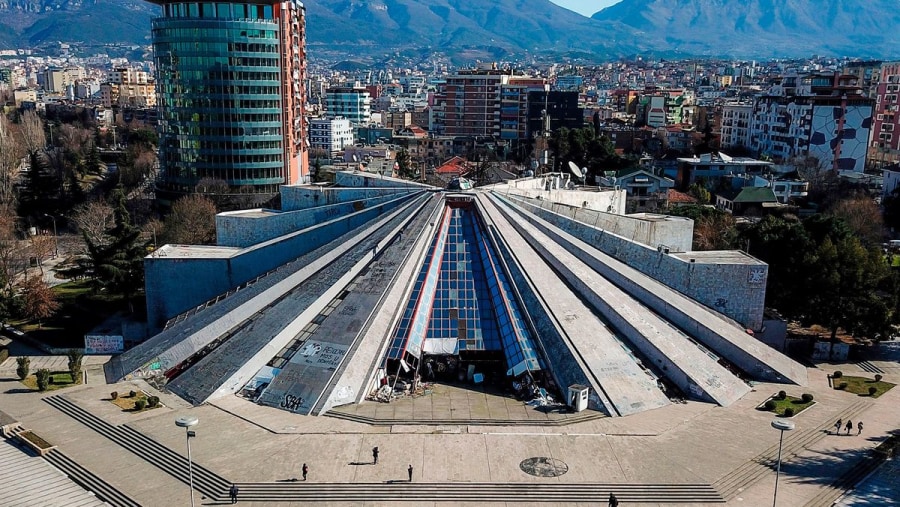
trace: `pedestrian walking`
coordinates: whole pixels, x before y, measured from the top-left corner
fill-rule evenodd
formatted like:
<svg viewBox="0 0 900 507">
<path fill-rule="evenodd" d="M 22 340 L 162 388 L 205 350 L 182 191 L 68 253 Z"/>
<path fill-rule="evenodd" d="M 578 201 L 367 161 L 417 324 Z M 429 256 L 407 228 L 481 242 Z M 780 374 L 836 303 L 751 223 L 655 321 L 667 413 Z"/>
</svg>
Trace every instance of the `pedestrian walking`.
<svg viewBox="0 0 900 507">
<path fill-rule="evenodd" d="M 412 482 L 413 472 L 413 466 L 410 464 L 408 467 L 408 472 L 409 482 Z"/>
<path fill-rule="evenodd" d="M 230 496 L 232 504 L 236 504 L 238 500 L 238 498 L 239 488 L 234 484 L 232 484 L 229 491 Z"/>
<path fill-rule="evenodd" d="M 843 420 L 839 418 L 835 424 L 835 434 L 839 434 L 841 428 L 843 423 L 842 421 Z"/>
<path fill-rule="evenodd" d="M 864 422 L 860 421 L 857 423 L 857 427 L 858 431 L 857 435 L 860 435 L 863 429 L 863 423 Z"/>
<path fill-rule="evenodd" d="M 302 467 L 302 476 L 304 481 L 308 480 L 307 479 L 308 471 L 309 471 L 308 467 L 306 463 L 304 463 Z"/>
<path fill-rule="evenodd" d="M 846 429 L 846 434 L 849 435 L 849 433 L 853 427 L 853 425 L 852 421 L 848 420 L 845 427 Z"/>
<path fill-rule="evenodd" d="M 379 450 L 377 446 L 372 449 L 373 460 L 373 464 L 377 464 L 378 462 Z"/>
<path fill-rule="evenodd" d="M 618 507 L 619 503 L 618 499 L 614 493 L 610 493 L 608 502 L 608 506 L 611 507 Z"/>
</svg>

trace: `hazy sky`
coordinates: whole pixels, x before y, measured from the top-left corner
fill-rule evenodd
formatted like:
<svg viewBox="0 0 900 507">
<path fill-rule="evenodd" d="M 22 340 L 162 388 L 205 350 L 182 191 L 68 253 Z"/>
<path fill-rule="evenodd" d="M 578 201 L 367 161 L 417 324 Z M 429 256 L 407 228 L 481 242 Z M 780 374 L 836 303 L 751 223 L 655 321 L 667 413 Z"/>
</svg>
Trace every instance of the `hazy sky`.
<svg viewBox="0 0 900 507">
<path fill-rule="evenodd" d="M 552 2 L 576 12 L 580 13 L 588 17 L 608 6 L 619 2 L 621 0 L 551 0 Z"/>
</svg>

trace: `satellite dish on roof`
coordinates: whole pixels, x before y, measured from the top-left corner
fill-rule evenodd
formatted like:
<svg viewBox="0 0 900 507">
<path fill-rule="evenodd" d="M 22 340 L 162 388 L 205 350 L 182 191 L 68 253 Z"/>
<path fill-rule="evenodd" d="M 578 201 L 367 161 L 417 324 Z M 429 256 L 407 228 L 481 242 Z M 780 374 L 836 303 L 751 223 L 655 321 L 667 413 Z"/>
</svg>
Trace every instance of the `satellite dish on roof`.
<svg viewBox="0 0 900 507">
<path fill-rule="evenodd" d="M 569 161 L 568 164 L 571 172 L 578 178 L 582 178 L 584 175 L 582 169 L 578 167 L 579 166 L 572 161 Z"/>
</svg>

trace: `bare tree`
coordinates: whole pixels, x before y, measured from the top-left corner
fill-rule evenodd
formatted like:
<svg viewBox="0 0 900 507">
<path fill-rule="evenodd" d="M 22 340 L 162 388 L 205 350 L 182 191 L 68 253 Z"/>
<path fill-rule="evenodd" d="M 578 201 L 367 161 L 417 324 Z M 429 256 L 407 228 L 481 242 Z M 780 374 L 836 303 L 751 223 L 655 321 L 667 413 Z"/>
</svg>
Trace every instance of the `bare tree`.
<svg viewBox="0 0 900 507">
<path fill-rule="evenodd" d="M 86 235 L 90 242 L 99 247 L 107 246 L 111 243 L 111 238 L 107 233 L 115 224 L 115 212 L 112 206 L 101 200 L 90 202 L 78 207 L 72 215 L 71 218 L 79 230 Z"/>
<path fill-rule="evenodd" d="M 16 184 L 19 178 L 19 170 L 24 153 L 20 143 L 16 141 L 12 128 L 5 115 L 0 114 L 0 208 L 14 209 L 16 205 Z"/>
<path fill-rule="evenodd" d="M 831 209 L 830 214 L 842 219 L 864 244 L 873 245 L 881 240 L 883 229 L 883 221 L 881 212 L 874 200 L 864 195 L 857 195 L 840 200 Z"/>
<path fill-rule="evenodd" d="M 22 284 L 22 292 L 24 303 L 23 309 L 26 316 L 33 320 L 37 320 L 39 328 L 43 320 L 53 315 L 60 306 L 55 294 L 49 286 L 39 277 L 32 277 Z"/>
<path fill-rule="evenodd" d="M 19 247 L 19 243 L 16 237 L 16 226 L 17 217 L 14 211 L 10 208 L 0 208 L 0 280 L 4 287 L 11 287 L 16 273 L 22 263 L 22 254 Z"/>
<path fill-rule="evenodd" d="M 55 248 L 55 239 L 53 236 L 42 234 L 38 234 L 31 237 L 30 240 L 31 253 L 36 259 L 41 272 L 43 275 L 43 268 L 42 264 L 43 260 L 51 256 Z"/>
<path fill-rule="evenodd" d="M 40 152 L 46 148 L 47 144 L 46 135 L 44 131 L 44 122 L 36 112 L 32 110 L 28 110 L 23 114 L 21 124 L 21 131 L 22 143 L 28 155 L 32 155 Z"/>
<path fill-rule="evenodd" d="M 708 216 L 702 216 L 695 221 L 694 230 L 694 249 L 699 251 L 732 249 L 734 245 L 736 237 L 735 220 L 730 214 L 724 213 L 718 213 Z"/>
<path fill-rule="evenodd" d="M 787 163 L 795 168 L 800 178 L 809 182 L 811 192 L 822 192 L 827 185 L 834 179 L 835 175 L 834 171 L 823 161 L 814 156 L 800 156 L 789 159 Z"/>
<path fill-rule="evenodd" d="M 218 195 L 233 193 L 232 192 L 231 188 L 225 180 L 207 177 L 199 180 L 196 186 L 196 191 L 201 194 Z"/>
<path fill-rule="evenodd" d="M 164 239 L 165 229 L 165 225 L 161 220 L 154 218 L 149 220 L 141 227 L 143 239 L 147 241 L 151 244 L 154 251 L 159 248 L 159 240 Z"/>
<path fill-rule="evenodd" d="M 142 149 L 137 154 L 134 160 L 134 167 L 138 173 L 142 178 L 153 178 L 156 174 L 159 164 L 158 158 L 155 150 L 149 149 Z"/>
<path fill-rule="evenodd" d="M 59 130 L 58 139 L 59 145 L 66 151 L 73 153 L 80 159 L 84 159 L 89 151 L 91 150 L 94 144 L 94 135 L 92 131 L 72 124 L 62 124 Z"/>
<path fill-rule="evenodd" d="M 191 194 L 176 201 L 165 221 L 165 235 L 167 243 L 188 244 L 211 244 L 215 242 L 215 221 L 216 207 L 212 200 L 201 195 Z"/>
</svg>

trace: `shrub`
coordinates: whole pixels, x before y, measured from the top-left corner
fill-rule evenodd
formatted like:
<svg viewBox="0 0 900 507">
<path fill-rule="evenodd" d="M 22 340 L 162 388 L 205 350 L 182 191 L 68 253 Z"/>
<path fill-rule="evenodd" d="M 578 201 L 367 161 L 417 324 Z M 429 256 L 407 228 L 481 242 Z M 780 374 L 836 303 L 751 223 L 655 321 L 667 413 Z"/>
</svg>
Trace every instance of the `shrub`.
<svg viewBox="0 0 900 507">
<path fill-rule="evenodd" d="M 132 390 L 130 391 L 129 392 L 129 397 L 133 398 L 137 395 L 136 391 Z"/>
<path fill-rule="evenodd" d="M 4 348 L 0 348 L 0 364 L 4 361 L 9 357 L 9 353 L 8 349 Z"/>
<path fill-rule="evenodd" d="M 81 376 L 82 368 L 82 363 L 84 352 L 78 349 L 71 349 L 67 351 L 68 361 L 68 368 L 71 374 L 74 383 L 77 383 L 77 379 Z"/>
<path fill-rule="evenodd" d="M 868 392 L 870 396 L 873 396 L 877 393 L 878 389 L 874 386 L 872 386 L 868 388 Z"/>
<path fill-rule="evenodd" d="M 110 397 L 112 400 L 116 400 L 118 397 L 118 392 L 116 391 L 114 391 L 110 393 Z"/>
<path fill-rule="evenodd" d="M 786 399 L 787 395 L 787 393 L 783 390 L 782 390 L 778 392 L 777 399 L 782 400 Z"/>
<path fill-rule="evenodd" d="M 147 405 L 147 400 L 143 398 L 140 398 L 136 400 L 134 405 L 135 411 L 140 411 L 145 409 Z"/>
<path fill-rule="evenodd" d="M 812 402 L 814 398 L 812 394 L 807 393 L 803 393 L 805 394 L 802 394 L 801 398 L 804 403 L 808 403 Z"/>
<path fill-rule="evenodd" d="M 848 387 L 848 383 L 846 382 L 841 382 L 838 387 L 839 389 L 843 390 L 847 388 Z"/>
<path fill-rule="evenodd" d="M 50 371 L 47 369 L 40 369 L 35 373 L 37 385 L 39 391 L 46 391 L 50 383 Z"/>
<path fill-rule="evenodd" d="M 20 380 L 24 380 L 29 374 L 30 370 L 30 358 L 23 356 L 16 358 L 17 366 L 16 373 Z"/>
<path fill-rule="evenodd" d="M 883 376 L 880 374 L 876 374 L 875 376 L 875 380 L 876 382 L 880 382 L 882 380 Z"/>
<path fill-rule="evenodd" d="M 832 376 L 833 378 L 837 379 L 842 377 L 842 372 L 840 371 L 835 371 Z"/>
<path fill-rule="evenodd" d="M 154 408 L 158 406 L 160 401 L 159 397 L 155 396 L 152 396 L 147 399 L 147 403 L 150 408 Z"/>
<path fill-rule="evenodd" d="M 764 405 L 764 408 L 769 411 L 771 411 L 775 409 L 776 408 L 776 404 L 774 400 L 767 400 Z"/>
<path fill-rule="evenodd" d="M 785 409 L 784 414 L 785 417 L 792 417 L 794 414 L 794 409 L 791 407 L 789 407 Z"/>
</svg>

